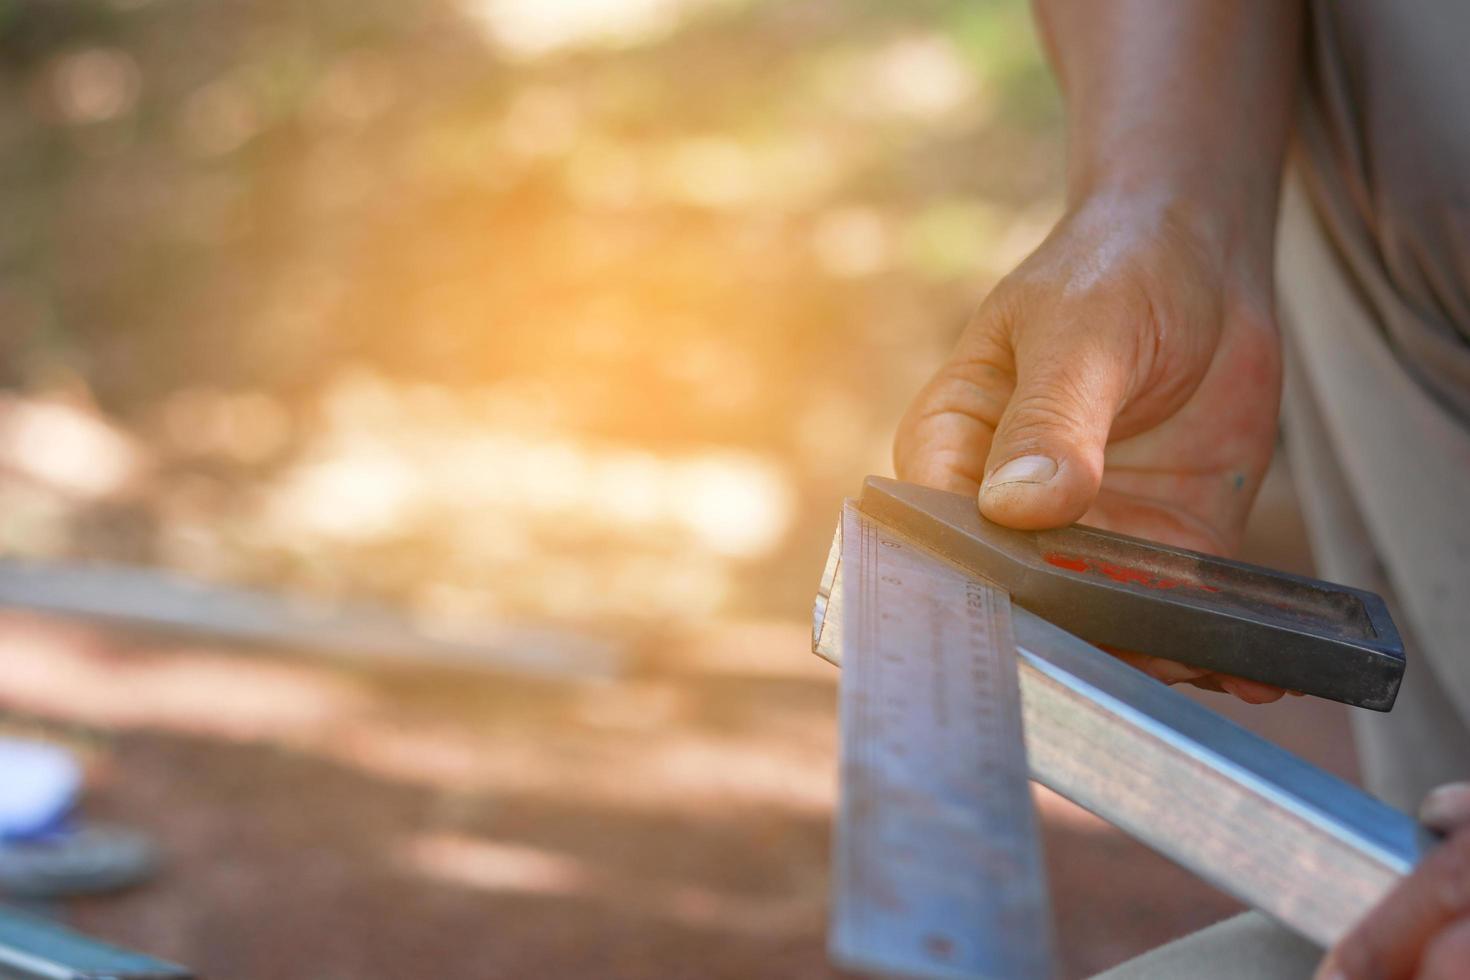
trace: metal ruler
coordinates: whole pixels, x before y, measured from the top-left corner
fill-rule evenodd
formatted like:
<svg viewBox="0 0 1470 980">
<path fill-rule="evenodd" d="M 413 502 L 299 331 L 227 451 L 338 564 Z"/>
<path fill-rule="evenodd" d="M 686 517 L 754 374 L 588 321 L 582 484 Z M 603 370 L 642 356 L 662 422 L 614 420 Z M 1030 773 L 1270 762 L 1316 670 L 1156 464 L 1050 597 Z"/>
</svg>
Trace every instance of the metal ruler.
<svg viewBox="0 0 1470 980">
<path fill-rule="evenodd" d="M 7 980 L 192 980 L 194 974 L 181 967 L 109 945 L 74 932 L 52 921 L 33 916 L 0 904 L 0 978 Z"/>
<path fill-rule="evenodd" d="M 851 507 L 844 515 L 842 559 L 857 583 L 843 613 L 845 667 L 841 686 L 842 768 L 835 869 L 837 881 L 831 948 L 835 959 L 849 967 L 909 975 L 1004 978 L 1050 975 L 1049 917 L 1042 860 L 1022 743 L 1021 707 L 1007 593 L 930 557 Z"/>
<path fill-rule="evenodd" d="M 1415 864 L 1430 840 L 1410 818 L 1239 727 L 1023 608 L 1008 608 L 1002 592 L 975 571 L 974 542 L 995 546 L 969 499 L 871 479 L 862 500 L 847 503 L 817 598 L 813 638 L 815 652 L 845 667 L 842 688 L 842 794 L 835 835 L 836 869 L 831 944 L 838 961 L 870 972 L 917 977 L 1047 977 L 1050 929 L 1036 824 L 1021 774 L 1051 787 L 1245 902 L 1323 946 L 1337 939 Z M 1282 628 L 1317 635 L 1305 654 L 1323 658 L 1335 646 L 1358 667 L 1328 679 L 1327 696 L 1378 706 L 1397 681 L 1380 667 L 1397 639 L 1372 596 L 1300 579 L 1287 585 L 1313 589 L 1370 625 L 1346 630 L 1301 614 L 1299 603 L 1275 614 L 1270 573 L 1240 565 L 1218 573 L 1202 602 L 1183 601 L 1157 615 L 1185 617 L 1194 637 L 1209 637 L 1199 609 L 1226 619 L 1250 640 L 1240 661 Z M 1230 608 L 1232 575 L 1250 583 L 1249 607 L 1265 608 L 1283 622 Z M 1036 581 L 1022 579 L 986 557 L 1018 594 L 1037 594 Z M 1025 742 L 1015 721 L 1018 687 Z"/>
</svg>

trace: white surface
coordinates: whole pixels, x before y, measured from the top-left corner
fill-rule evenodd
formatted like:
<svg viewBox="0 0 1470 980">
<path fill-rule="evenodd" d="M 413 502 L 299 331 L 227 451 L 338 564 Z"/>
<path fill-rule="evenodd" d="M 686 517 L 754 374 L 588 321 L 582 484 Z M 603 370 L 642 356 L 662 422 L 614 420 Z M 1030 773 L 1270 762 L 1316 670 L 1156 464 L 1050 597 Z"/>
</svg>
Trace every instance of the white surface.
<svg viewBox="0 0 1470 980">
<path fill-rule="evenodd" d="M 73 757 L 63 750 L 43 743 L 8 740 L 0 740 L 0 839 L 22 836 L 51 824 L 73 806 L 81 789 L 81 770 Z"/>
</svg>

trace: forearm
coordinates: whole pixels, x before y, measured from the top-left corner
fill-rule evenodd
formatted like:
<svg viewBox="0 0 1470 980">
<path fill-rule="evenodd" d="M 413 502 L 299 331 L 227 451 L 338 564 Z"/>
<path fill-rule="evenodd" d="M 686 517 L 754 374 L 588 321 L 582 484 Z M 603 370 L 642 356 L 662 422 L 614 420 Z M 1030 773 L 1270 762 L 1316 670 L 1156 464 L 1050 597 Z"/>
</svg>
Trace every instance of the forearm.
<svg viewBox="0 0 1470 980">
<path fill-rule="evenodd" d="M 1068 199 L 1073 203 L 1106 193 L 1163 195 L 1189 201 L 1237 226 L 1234 230 L 1268 242 L 1274 226 L 1277 196 L 1298 71 L 1301 3 L 1291 0 L 1036 0 L 1038 18 L 1068 108 Z"/>
</svg>

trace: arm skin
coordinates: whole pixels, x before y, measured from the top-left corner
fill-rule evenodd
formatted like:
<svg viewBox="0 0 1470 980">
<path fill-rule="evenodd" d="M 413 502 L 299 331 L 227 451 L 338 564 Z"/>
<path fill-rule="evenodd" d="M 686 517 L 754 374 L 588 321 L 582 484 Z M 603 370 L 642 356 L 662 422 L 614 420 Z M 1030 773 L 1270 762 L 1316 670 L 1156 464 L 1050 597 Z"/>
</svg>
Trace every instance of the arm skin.
<svg viewBox="0 0 1470 980">
<path fill-rule="evenodd" d="M 1255 260 L 1270 260 L 1280 179 L 1293 110 L 1302 15 L 1301 4 L 1285 0 L 1037 0 L 1036 9 L 1042 35 L 1068 109 L 1068 202 L 1074 207 L 1099 193 L 1161 195 L 1190 207 L 1203 230 L 1222 245 L 1230 241 Z M 1251 271 L 1270 276 L 1269 261 Z"/>
<path fill-rule="evenodd" d="M 1067 212 L 1042 245 L 992 291 L 961 338 L 953 355 L 919 394 L 901 424 L 895 445 L 895 467 L 901 478 L 979 496 L 979 507 L 992 520 L 1019 528 L 1054 527 L 1078 521 L 1217 554 L 1233 551 L 1274 447 L 1281 380 L 1280 349 L 1274 321 L 1272 251 L 1278 188 L 1294 99 L 1301 17 L 1298 4 L 1277 0 L 1041 0 L 1038 19 L 1069 109 Z M 1165 661 L 1123 656 L 1166 682 L 1189 681 L 1255 701 L 1275 700 L 1278 689 Z"/>
</svg>

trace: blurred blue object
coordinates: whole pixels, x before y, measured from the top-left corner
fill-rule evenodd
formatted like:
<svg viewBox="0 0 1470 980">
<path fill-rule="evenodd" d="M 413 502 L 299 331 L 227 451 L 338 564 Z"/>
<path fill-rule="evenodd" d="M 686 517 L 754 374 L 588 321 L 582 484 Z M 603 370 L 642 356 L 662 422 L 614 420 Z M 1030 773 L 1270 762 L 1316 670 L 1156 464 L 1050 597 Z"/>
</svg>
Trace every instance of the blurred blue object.
<svg viewBox="0 0 1470 980">
<path fill-rule="evenodd" d="M 24 898 L 48 898 L 105 892 L 133 885 L 152 875 L 157 865 L 157 851 L 145 836 L 126 829 L 80 823 L 74 818 L 84 782 L 81 767 L 69 752 L 43 743 L 0 739 L 0 895 Z"/>
<path fill-rule="evenodd" d="M 0 845 L 14 841 L 32 839 L 61 832 L 79 800 L 82 784 L 81 768 L 74 757 L 63 749 L 42 743 L 5 739 L 0 741 Z"/>
</svg>

